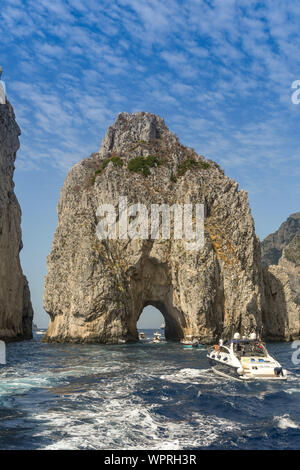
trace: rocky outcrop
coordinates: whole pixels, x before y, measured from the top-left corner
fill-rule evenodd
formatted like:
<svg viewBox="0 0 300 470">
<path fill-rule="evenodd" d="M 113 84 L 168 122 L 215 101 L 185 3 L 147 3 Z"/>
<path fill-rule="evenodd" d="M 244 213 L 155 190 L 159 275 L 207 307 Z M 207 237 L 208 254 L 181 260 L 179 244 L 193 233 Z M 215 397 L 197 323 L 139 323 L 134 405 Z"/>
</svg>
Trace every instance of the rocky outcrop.
<svg viewBox="0 0 300 470">
<path fill-rule="evenodd" d="M 27 281 L 22 272 L 22 269 L 20 264 L 19 253 L 22 248 L 21 233 L 21 210 L 15 195 L 14 190 L 13 176 L 16 153 L 19 147 L 19 140 L 20 130 L 16 122 L 13 110 L 10 104 L 8 102 L 0 105 L 0 339 L 7 341 L 21 339 L 31 338 L 32 335 L 31 328 L 33 312 L 30 300 L 30 294 Z"/>
<path fill-rule="evenodd" d="M 285 222 L 281 224 L 280 228 L 275 232 L 271 234 L 264 239 L 261 244 L 262 256 L 262 262 L 264 266 L 277 265 L 282 255 L 283 250 L 293 239 L 297 233 L 300 233 L 300 212 L 290 215 Z"/>
<path fill-rule="evenodd" d="M 300 213 L 296 213 L 291 215 L 280 227 L 278 231 L 266 238 L 262 243 L 262 255 L 265 266 L 263 269 L 264 277 L 264 292 L 265 296 L 264 307 L 265 312 L 264 319 L 265 329 L 267 337 L 272 340 L 290 340 L 300 338 Z"/>
<path fill-rule="evenodd" d="M 290 278 L 289 272 L 280 266 L 272 265 L 267 268 L 263 268 L 264 290 L 263 315 L 264 333 L 264 337 L 271 341 L 288 341 L 300 338 L 300 306 L 296 301 Z"/>
<path fill-rule="evenodd" d="M 165 333 L 168 339 L 178 339 L 187 334 L 195 334 L 202 342 L 211 343 L 222 333 L 227 338 L 235 331 L 260 330 L 262 326 L 262 275 L 259 243 L 256 237 L 246 191 L 239 191 L 237 182 L 226 176 L 216 163 L 208 161 L 180 143 L 175 135 L 169 131 L 162 119 L 149 113 L 121 114 L 108 130 L 100 150 L 74 166 L 68 175 L 62 189 L 58 206 L 58 224 L 48 262 L 48 272 L 45 283 L 44 306 L 51 318 L 45 341 L 96 342 L 115 343 L 138 339 L 136 323 L 144 307 L 150 304 L 159 308 L 164 316 L 166 325 Z M 203 203 L 206 211 L 204 249 L 188 252 L 185 239 L 129 239 L 99 240 L 95 234 L 98 221 L 97 210 L 100 204 L 112 204 L 118 212 L 119 196 L 126 196 L 128 204 L 144 203 L 150 214 L 150 204 Z"/>
</svg>

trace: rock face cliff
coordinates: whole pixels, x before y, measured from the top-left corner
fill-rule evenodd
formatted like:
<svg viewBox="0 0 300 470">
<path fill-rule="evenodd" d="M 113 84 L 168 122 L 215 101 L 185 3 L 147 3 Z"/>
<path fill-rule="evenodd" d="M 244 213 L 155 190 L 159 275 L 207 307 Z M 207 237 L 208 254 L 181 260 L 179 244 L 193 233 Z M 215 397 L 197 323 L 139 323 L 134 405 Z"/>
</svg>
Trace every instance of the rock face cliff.
<svg viewBox="0 0 300 470">
<path fill-rule="evenodd" d="M 30 299 L 30 294 L 27 281 L 22 272 L 22 269 L 20 264 L 19 253 L 22 248 L 21 231 L 21 210 L 15 195 L 14 190 L 13 176 L 16 153 L 19 147 L 19 140 L 20 130 L 16 122 L 13 110 L 10 104 L 8 102 L 0 105 L 0 339 L 9 340 L 27 339 L 32 337 L 32 324 L 33 312 Z"/>
<path fill-rule="evenodd" d="M 281 225 L 277 231 L 269 235 L 263 240 L 261 244 L 262 256 L 262 262 L 264 266 L 277 265 L 282 254 L 283 250 L 293 239 L 297 233 L 300 233 L 300 212 L 290 215 L 287 220 L 283 223 Z"/>
<path fill-rule="evenodd" d="M 269 338 L 274 340 L 285 338 L 286 340 L 299 338 L 300 334 L 300 213 L 296 213 L 291 215 L 280 227 L 278 231 L 268 236 L 262 243 L 262 258 L 265 268 L 263 268 L 264 278 L 265 305 L 267 313 L 265 316 L 265 323 Z"/>
<path fill-rule="evenodd" d="M 161 118 L 150 113 L 121 114 L 108 130 L 99 151 L 74 166 L 68 175 L 61 193 L 58 208 L 58 222 L 51 253 L 48 258 L 48 274 L 45 281 L 44 306 L 51 318 L 45 341 L 96 342 L 115 343 L 138 339 L 136 323 L 144 307 L 150 304 L 159 308 L 164 316 L 166 325 L 165 333 L 168 339 L 178 339 L 187 334 L 197 335 L 202 342 L 211 343 L 221 332 L 228 337 L 236 330 L 260 330 L 262 325 L 262 275 L 259 244 L 254 231 L 254 225 L 245 191 L 239 191 L 237 183 L 226 176 L 216 163 L 208 161 L 180 143 L 175 135 L 170 132 Z M 204 249 L 187 252 L 185 239 L 129 239 L 99 240 L 95 234 L 99 220 L 97 209 L 100 204 L 112 204 L 118 212 L 119 196 L 126 196 L 128 205 L 142 203 L 150 210 L 150 204 L 203 203 L 206 211 Z"/>
</svg>

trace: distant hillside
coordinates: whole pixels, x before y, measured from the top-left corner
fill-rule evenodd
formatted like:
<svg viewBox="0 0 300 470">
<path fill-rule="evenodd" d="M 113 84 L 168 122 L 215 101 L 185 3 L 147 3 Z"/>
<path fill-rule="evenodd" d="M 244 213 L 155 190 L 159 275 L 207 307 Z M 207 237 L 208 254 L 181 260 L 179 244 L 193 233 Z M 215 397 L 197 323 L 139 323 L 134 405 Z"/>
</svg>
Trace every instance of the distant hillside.
<svg viewBox="0 0 300 470">
<path fill-rule="evenodd" d="M 297 265 L 300 265 L 300 233 L 299 231 L 284 251 L 286 257 L 288 261 L 292 262 Z"/>
<path fill-rule="evenodd" d="M 274 319 L 279 315 L 281 328 L 285 331 L 286 338 L 290 333 L 290 340 L 299 337 L 300 325 L 300 211 L 290 216 L 280 227 L 278 231 L 268 236 L 261 244 L 262 252 L 262 261 L 265 266 L 263 273 L 268 282 L 265 292 L 267 303 L 273 313 L 272 322 L 265 322 L 269 332 L 269 336 L 276 340 L 278 326 L 273 327 Z M 280 312 L 285 308 L 284 305 L 290 314 L 282 316 Z"/>
<path fill-rule="evenodd" d="M 296 234 L 300 233 L 300 212 L 290 215 L 286 221 L 282 223 L 279 229 L 275 233 L 271 234 L 264 239 L 261 244 L 262 258 L 262 262 L 264 266 L 277 265 L 282 255 L 283 249 L 287 247 L 292 241 L 295 238 Z"/>
</svg>

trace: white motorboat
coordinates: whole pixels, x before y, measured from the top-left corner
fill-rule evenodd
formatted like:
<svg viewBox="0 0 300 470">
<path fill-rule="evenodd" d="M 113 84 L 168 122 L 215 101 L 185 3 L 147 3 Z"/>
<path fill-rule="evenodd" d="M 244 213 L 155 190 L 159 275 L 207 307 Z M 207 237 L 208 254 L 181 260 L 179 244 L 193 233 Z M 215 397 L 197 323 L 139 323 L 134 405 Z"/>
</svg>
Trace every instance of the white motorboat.
<svg viewBox="0 0 300 470">
<path fill-rule="evenodd" d="M 210 360 L 214 372 L 218 374 L 228 376 L 240 380 L 285 380 L 287 377 L 287 371 L 283 369 L 280 363 L 268 353 L 265 343 L 257 339 L 255 333 L 252 333 L 249 338 L 244 337 L 241 339 L 239 333 L 236 333 L 233 339 L 223 343 L 221 339 L 219 344 L 211 347 L 207 356 Z"/>
<path fill-rule="evenodd" d="M 163 341 L 161 333 L 157 332 L 155 332 L 154 335 L 153 342 L 155 343 L 159 343 Z"/>
<path fill-rule="evenodd" d="M 38 335 L 46 334 L 45 333 L 45 331 L 41 330 L 39 330 L 37 326 L 33 321 L 32 326 L 32 332 Z"/>
<path fill-rule="evenodd" d="M 140 332 L 139 337 L 140 340 L 144 340 L 148 337 L 147 336 L 144 332 Z"/>
</svg>

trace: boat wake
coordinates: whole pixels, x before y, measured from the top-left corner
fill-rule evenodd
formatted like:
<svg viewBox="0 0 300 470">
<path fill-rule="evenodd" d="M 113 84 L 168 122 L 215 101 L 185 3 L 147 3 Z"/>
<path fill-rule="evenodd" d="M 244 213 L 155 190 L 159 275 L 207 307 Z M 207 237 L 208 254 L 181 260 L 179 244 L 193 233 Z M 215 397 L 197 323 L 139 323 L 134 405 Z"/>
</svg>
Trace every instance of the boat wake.
<svg viewBox="0 0 300 470">
<path fill-rule="evenodd" d="M 33 341 L 7 344 L 7 366 L 0 369 L 0 449 L 155 449 L 159 450 L 251 448 L 300 448 L 300 437 L 299 372 L 296 366 L 291 367 L 292 371 L 286 382 L 263 382 L 241 383 L 215 375 L 210 368 L 206 355 L 195 351 L 188 354 L 182 350 L 182 345 L 176 343 L 110 346 L 92 345 L 49 345 Z M 289 344 L 270 346 L 285 366 L 289 366 Z"/>
<path fill-rule="evenodd" d="M 192 369 L 186 368 L 188 369 L 182 369 L 177 372 L 172 373 L 174 374 L 160 375 L 160 379 L 175 383 L 189 383 L 193 384 L 206 383 L 212 383 L 215 379 L 211 369 Z"/>
</svg>

